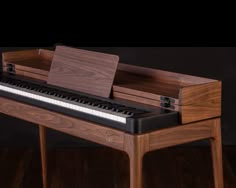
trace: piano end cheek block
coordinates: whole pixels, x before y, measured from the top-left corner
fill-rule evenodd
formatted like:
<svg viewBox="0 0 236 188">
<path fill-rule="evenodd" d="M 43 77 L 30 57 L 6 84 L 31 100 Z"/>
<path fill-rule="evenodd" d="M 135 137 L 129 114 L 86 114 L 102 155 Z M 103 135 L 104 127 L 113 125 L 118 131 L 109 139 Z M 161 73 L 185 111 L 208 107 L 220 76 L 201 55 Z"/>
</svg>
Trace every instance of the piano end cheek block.
<svg viewBox="0 0 236 188">
<path fill-rule="evenodd" d="M 140 118 L 127 118 L 127 130 L 129 133 L 136 134 L 141 134 L 156 130 L 163 129 L 161 128 L 166 128 L 180 124 L 179 112 L 173 112 L 169 111 L 169 113 L 158 115 L 157 114 L 155 115 L 153 114 L 149 116 L 147 115 L 146 117 Z"/>
</svg>

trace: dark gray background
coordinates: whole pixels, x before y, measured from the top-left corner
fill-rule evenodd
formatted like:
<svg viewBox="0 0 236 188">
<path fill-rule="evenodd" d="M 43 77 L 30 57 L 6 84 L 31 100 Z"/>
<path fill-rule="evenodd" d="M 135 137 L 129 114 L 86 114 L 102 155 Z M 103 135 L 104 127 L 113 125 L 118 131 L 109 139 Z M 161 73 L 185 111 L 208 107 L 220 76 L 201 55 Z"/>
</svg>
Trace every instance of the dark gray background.
<svg viewBox="0 0 236 188">
<path fill-rule="evenodd" d="M 236 69 L 236 48 L 232 47 L 78 47 L 80 48 L 120 55 L 120 62 L 128 64 L 136 65 L 153 68 L 176 72 L 221 80 L 223 81 L 222 115 L 222 123 L 223 143 L 226 145 L 236 145 L 236 129 L 235 120 L 236 116 L 234 111 L 235 107 L 235 101 L 236 91 L 235 87 L 236 79 L 235 73 Z M 0 118 L 0 147 L 34 147 L 38 146 L 38 131 L 37 126 L 16 119 L 1 115 Z M 53 131 L 48 131 L 48 143 L 49 147 L 66 147 L 89 146 L 98 146 L 95 144 L 85 141 Z M 25 47 L 20 48 L 0 47 L 1 51 L 8 51 L 26 49 Z M 53 49 L 53 47 L 43 47 L 49 49 Z"/>
</svg>

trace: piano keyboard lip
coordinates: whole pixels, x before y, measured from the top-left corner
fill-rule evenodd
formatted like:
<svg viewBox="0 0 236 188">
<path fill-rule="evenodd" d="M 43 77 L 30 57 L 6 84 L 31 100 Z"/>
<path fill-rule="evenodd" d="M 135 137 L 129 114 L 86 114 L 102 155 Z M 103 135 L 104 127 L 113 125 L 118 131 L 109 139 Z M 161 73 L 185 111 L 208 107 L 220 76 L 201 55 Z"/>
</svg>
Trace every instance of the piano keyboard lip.
<svg viewBox="0 0 236 188">
<path fill-rule="evenodd" d="M 85 113 L 86 114 L 92 114 L 99 117 L 116 121 L 121 123 L 126 124 L 126 118 L 131 117 L 127 115 L 114 112 L 99 108 L 94 107 L 90 105 L 86 105 L 81 103 L 79 103 L 79 105 L 72 101 L 67 101 L 62 98 L 61 97 L 59 101 L 57 97 L 45 95 L 44 93 L 40 93 L 36 92 L 33 90 L 28 90 L 24 88 L 18 87 L 17 87 L 13 85 L 6 84 L 1 82 L 0 85 L 0 90 L 4 91 L 18 95 L 28 98 L 34 99 L 35 100 L 45 102 L 54 105 L 58 106 Z M 88 113 L 90 109 L 91 113 Z M 70 105 L 70 109 L 68 105 Z"/>
</svg>

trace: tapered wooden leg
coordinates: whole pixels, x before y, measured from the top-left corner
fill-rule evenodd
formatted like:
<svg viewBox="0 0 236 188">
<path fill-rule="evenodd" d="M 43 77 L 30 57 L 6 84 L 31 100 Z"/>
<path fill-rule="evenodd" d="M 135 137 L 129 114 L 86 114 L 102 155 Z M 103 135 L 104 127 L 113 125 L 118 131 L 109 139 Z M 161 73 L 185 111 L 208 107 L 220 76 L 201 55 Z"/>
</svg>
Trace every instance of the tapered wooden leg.
<svg viewBox="0 0 236 188">
<path fill-rule="evenodd" d="M 212 156 L 213 164 L 214 178 L 214 182 L 215 188 L 222 188 L 224 187 L 223 178 L 223 173 L 222 156 L 222 144 L 221 133 L 221 129 L 220 120 L 217 120 L 215 126 L 214 134 L 214 138 L 211 139 L 211 146 Z"/>
<path fill-rule="evenodd" d="M 143 187 L 142 183 L 143 185 L 142 179 L 143 179 L 142 175 L 143 157 L 145 153 L 149 151 L 149 139 L 148 135 L 141 135 L 137 136 L 127 135 L 125 137 L 126 142 L 125 143 L 125 150 L 127 153 L 129 157 L 130 161 L 130 188 L 141 188 Z"/>
<path fill-rule="evenodd" d="M 143 160 L 142 162 L 143 156 L 131 156 L 129 157 L 130 159 L 130 188 L 142 188 L 142 168 L 143 164 L 142 166 Z"/>
<path fill-rule="evenodd" d="M 39 129 L 40 143 L 41 160 L 42 168 L 42 176 L 43 184 L 43 188 L 47 188 L 47 164 L 46 147 L 46 128 L 43 126 L 39 125 Z"/>
</svg>

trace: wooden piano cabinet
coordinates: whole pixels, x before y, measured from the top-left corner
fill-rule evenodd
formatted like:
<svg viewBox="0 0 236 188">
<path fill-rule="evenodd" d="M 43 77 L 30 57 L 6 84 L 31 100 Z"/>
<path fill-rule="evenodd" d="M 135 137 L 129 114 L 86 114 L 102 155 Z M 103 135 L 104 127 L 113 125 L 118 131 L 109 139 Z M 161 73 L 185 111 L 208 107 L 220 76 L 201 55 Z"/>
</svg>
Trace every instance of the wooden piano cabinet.
<svg viewBox="0 0 236 188">
<path fill-rule="evenodd" d="M 159 70 L 135 66 L 119 63 L 112 89 L 111 97 L 116 100 L 128 100 L 174 110 L 179 112 L 180 116 L 180 120 L 179 125 L 169 128 L 161 129 L 141 135 L 133 135 L 104 126 L 43 109 L 0 97 L 0 112 L 12 116 L 40 125 L 40 141 L 42 162 L 43 182 L 44 188 L 47 187 L 46 139 L 45 134 L 46 128 L 50 128 L 70 135 L 98 143 L 124 152 L 128 154 L 130 161 L 130 188 L 142 188 L 142 164 L 143 156 L 148 152 L 177 145 L 205 139 L 209 139 L 211 144 L 214 178 L 215 188 L 223 188 L 222 151 L 220 115 L 221 117 L 221 81 Z M 39 49 L 35 50 L 3 53 L 3 70 L 7 73 L 9 66 L 13 66 L 15 74 L 36 78 L 43 82 L 47 81 L 49 71 L 53 57 L 53 51 Z"/>
<path fill-rule="evenodd" d="M 204 139 L 211 139 L 212 156 L 214 173 L 215 188 L 223 188 L 222 154 L 221 137 L 220 118 L 215 118 L 164 129 L 159 130 L 140 135 L 132 135 L 100 125 L 64 115 L 26 104 L 0 97 L 0 112 L 21 119 L 40 125 L 40 140 L 42 163 L 43 182 L 44 188 L 47 188 L 47 173 L 46 150 L 46 138 L 45 129 L 49 128 L 91 141 L 116 149 L 127 153 L 130 160 L 130 188 L 142 188 L 142 172 L 143 156 L 147 153 L 159 149 Z"/>
<path fill-rule="evenodd" d="M 155 106 L 159 106 L 177 111 L 179 111 L 180 115 L 181 124 L 184 124 L 211 118 L 217 117 L 221 115 L 221 81 L 207 78 L 177 73 L 131 65 L 119 63 L 115 77 L 111 95 L 115 99 L 124 99 Z M 41 49 L 34 50 L 28 50 L 8 52 L 3 52 L 3 71 L 7 72 L 9 63 L 16 74 L 27 77 L 31 77 L 45 82 L 48 80 L 49 71 L 53 60 L 54 52 L 52 51 Z"/>
</svg>

